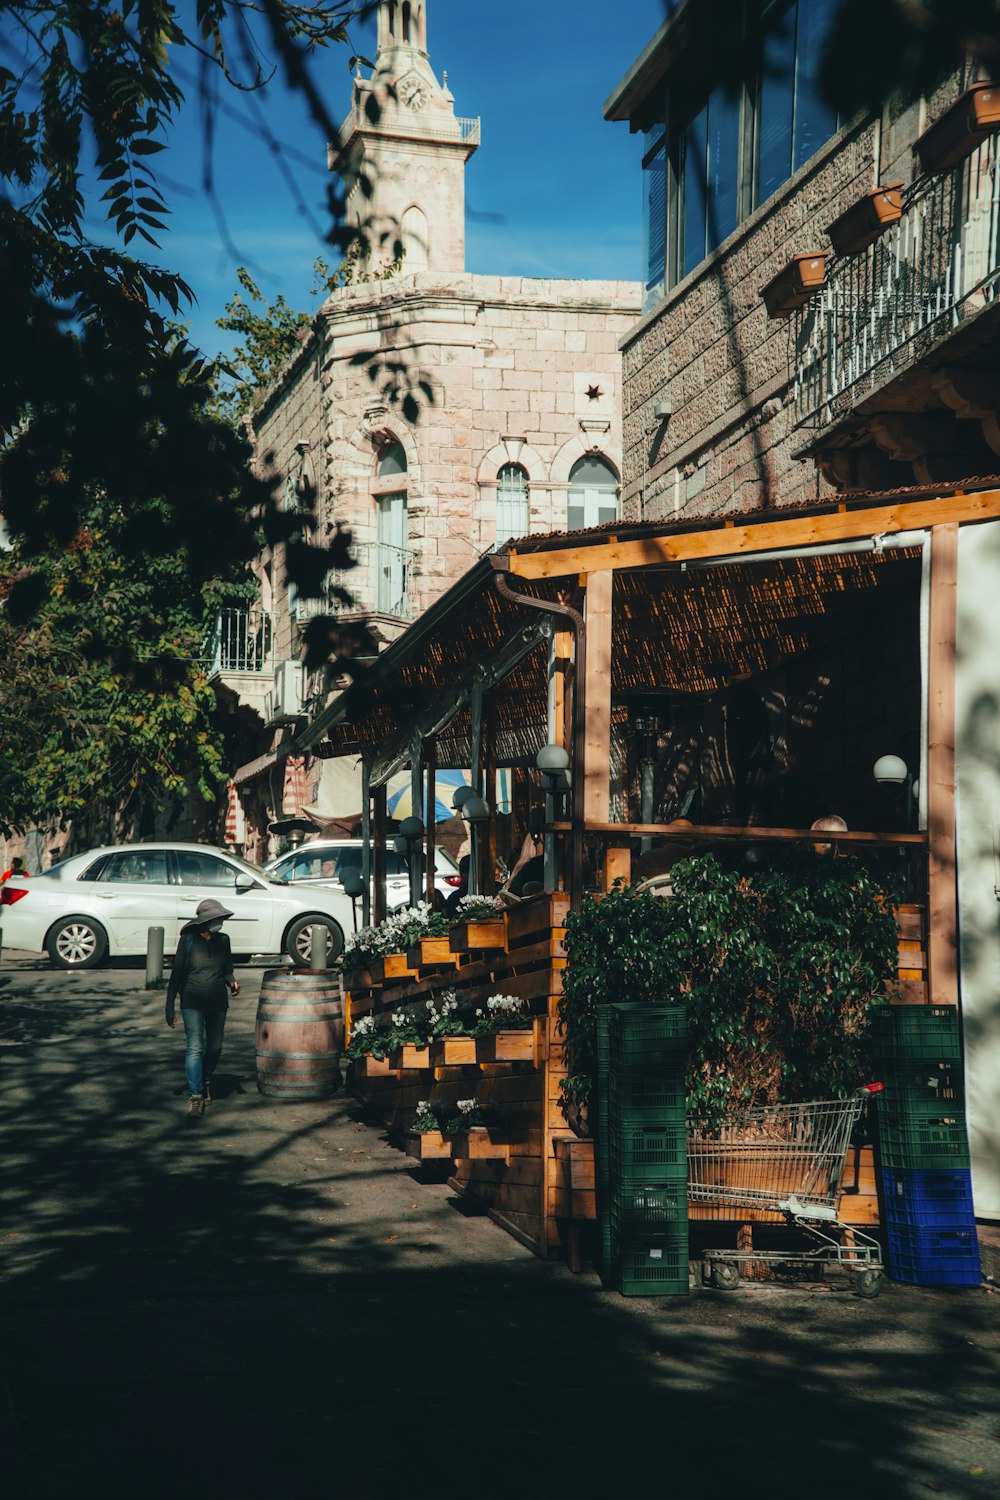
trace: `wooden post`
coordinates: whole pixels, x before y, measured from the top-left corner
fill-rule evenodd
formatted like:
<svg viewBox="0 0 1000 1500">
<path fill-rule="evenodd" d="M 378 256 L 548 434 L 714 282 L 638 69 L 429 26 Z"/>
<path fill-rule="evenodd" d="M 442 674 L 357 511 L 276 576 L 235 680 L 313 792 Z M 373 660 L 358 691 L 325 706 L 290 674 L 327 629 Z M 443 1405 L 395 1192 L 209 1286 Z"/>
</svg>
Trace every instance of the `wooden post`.
<svg viewBox="0 0 1000 1500">
<path fill-rule="evenodd" d="M 602 889 L 610 892 L 616 880 L 622 880 L 626 883 L 631 883 L 631 849 L 628 841 L 620 844 L 608 844 L 605 851 L 604 870 Z"/>
<path fill-rule="evenodd" d="M 362 898 L 362 925 L 367 928 L 372 922 L 372 889 L 373 879 L 371 838 L 372 834 L 371 814 L 370 761 L 365 757 L 362 762 L 362 848 L 361 871 L 364 886 Z"/>
<path fill-rule="evenodd" d="M 495 694 L 491 692 L 487 697 L 484 707 L 484 730 L 482 752 L 483 776 L 483 795 L 490 809 L 490 814 L 482 840 L 482 861 L 479 890 L 483 895 L 492 896 L 496 890 L 497 836 L 496 790 L 496 703 Z"/>
<path fill-rule="evenodd" d="M 930 610 L 929 615 L 927 792 L 928 847 L 928 997 L 931 1004 L 958 1004 L 957 908 L 955 805 L 955 685 L 958 553 L 958 523 L 948 523 L 931 528 Z"/>
<path fill-rule="evenodd" d="M 425 812 L 426 846 L 426 900 L 434 909 L 436 890 L 436 771 L 437 767 L 436 750 L 436 739 L 432 737 L 424 741 L 422 753 L 423 767 L 426 773 L 426 808 Z"/>
<path fill-rule="evenodd" d="M 387 914 L 387 869 L 386 846 L 387 804 L 387 790 L 384 783 L 374 790 L 374 924 L 384 921 Z"/>
<path fill-rule="evenodd" d="M 557 631 L 554 638 L 553 727 L 553 743 L 570 748 L 572 735 L 569 717 L 569 695 L 567 691 L 567 678 L 572 656 L 572 636 L 570 632 Z"/>
<path fill-rule="evenodd" d="M 611 691 L 612 606 L 614 571 L 607 571 L 588 574 L 586 592 L 587 649 L 584 667 L 586 716 L 585 731 L 585 816 L 587 822 L 604 822 L 610 819 Z"/>
</svg>

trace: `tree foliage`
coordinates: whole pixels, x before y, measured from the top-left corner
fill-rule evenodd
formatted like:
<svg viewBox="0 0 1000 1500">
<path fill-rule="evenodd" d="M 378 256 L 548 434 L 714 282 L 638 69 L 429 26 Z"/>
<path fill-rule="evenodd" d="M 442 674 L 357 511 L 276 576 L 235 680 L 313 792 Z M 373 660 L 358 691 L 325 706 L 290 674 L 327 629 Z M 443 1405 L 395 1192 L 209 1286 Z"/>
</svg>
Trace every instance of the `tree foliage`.
<svg viewBox="0 0 1000 1500">
<path fill-rule="evenodd" d="M 883 1000 L 897 963 L 897 933 L 891 902 L 878 884 L 856 860 L 819 857 L 810 851 L 772 859 L 752 876 L 724 869 L 712 854 L 682 861 L 672 869 L 673 894 L 665 900 L 620 887 L 568 917 L 566 944 L 569 959 L 560 1006 L 576 1097 L 595 1072 L 596 1035 L 601 1006 L 620 1001 L 677 1003 L 687 1008 L 689 1035 L 688 1110 L 714 1120 L 732 1107 L 845 1096 L 863 1081 L 866 1016 L 870 1005 Z"/>
<path fill-rule="evenodd" d="M 227 764 L 223 722 L 207 676 L 210 626 L 219 604 L 246 594 L 238 564 L 212 562 L 196 529 L 188 547 L 174 553 L 161 550 L 158 535 L 167 518 L 163 500 L 147 500 L 139 516 L 104 502 L 94 501 L 69 545 L 33 555 L 33 566 L 45 582 L 45 599 L 29 623 L 16 625 L 0 610 L 0 735 L 9 752 L 0 766 L 0 808 L 8 825 L 75 821 L 100 839 L 138 827 L 143 811 L 166 808 L 195 788 L 205 802 L 215 804 Z M 0 597 L 7 596 L 23 565 L 20 545 L 2 560 Z"/>
</svg>

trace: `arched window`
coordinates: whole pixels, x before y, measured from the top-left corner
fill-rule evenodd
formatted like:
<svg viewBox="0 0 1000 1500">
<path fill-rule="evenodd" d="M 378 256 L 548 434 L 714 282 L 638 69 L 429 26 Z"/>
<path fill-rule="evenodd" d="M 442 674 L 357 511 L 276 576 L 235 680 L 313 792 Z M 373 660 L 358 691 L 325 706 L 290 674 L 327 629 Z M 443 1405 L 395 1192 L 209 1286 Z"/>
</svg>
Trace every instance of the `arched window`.
<svg viewBox="0 0 1000 1500">
<path fill-rule="evenodd" d="M 428 223 L 425 215 L 418 205 L 410 205 L 403 214 L 400 223 L 401 238 L 404 251 L 404 271 L 408 272 L 428 269 Z"/>
<path fill-rule="evenodd" d="M 408 0 L 404 0 L 402 7 L 402 37 L 403 43 L 409 45 L 411 38 L 411 6 Z"/>
<path fill-rule="evenodd" d="M 497 480 L 496 540 L 500 542 L 525 536 L 529 529 L 529 500 L 528 477 L 524 469 L 517 465 L 507 464 L 500 469 Z"/>
<path fill-rule="evenodd" d="M 570 473 L 567 524 L 569 530 L 584 529 L 618 520 L 618 483 L 614 472 L 605 460 L 593 456 L 577 461 Z"/>
<path fill-rule="evenodd" d="M 399 487 L 379 494 L 377 500 L 377 538 L 375 596 L 375 607 L 378 611 L 405 617 L 409 566 L 406 476 L 407 462 L 405 451 L 400 443 L 394 443 L 384 451 L 379 462 L 378 472 L 380 481 L 397 479 Z"/>
</svg>

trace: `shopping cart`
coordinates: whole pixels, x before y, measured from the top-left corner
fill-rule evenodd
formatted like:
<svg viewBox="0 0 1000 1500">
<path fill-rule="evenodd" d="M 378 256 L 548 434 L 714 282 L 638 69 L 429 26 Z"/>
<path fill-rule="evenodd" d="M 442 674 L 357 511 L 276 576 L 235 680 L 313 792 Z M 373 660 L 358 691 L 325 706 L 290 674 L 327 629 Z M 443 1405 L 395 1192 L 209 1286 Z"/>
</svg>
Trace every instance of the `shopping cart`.
<svg viewBox="0 0 1000 1500">
<path fill-rule="evenodd" d="M 845 1160 L 852 1132 L 871 1095 L 882 1091 L 882 1085 L 867 1085 L 849 1099 L 751 1108 L 729 1118 L 718 1128 L 708 1129 L 696 1121 L 688 1122 L 688 1201 L 733 1210 L 731 1217 L 738 1220 L 741 1211 L 753 1210 L 755 1219 L 792 1225 L 817 1243 L 814 1249 L 791 1251 L 724 1249 L 704 1252 L 710 1284 L 723 1291 L 735 1288 L 740 1282 L 740 1265 L 749 1262 L 777 1265 L 835 1265 L 853 1275 L 855 1290 L 863 1297 L 877 1297 L 882 1269 L 881 1249 L 876 1241 L 838 1219 Z"/>
</svg>

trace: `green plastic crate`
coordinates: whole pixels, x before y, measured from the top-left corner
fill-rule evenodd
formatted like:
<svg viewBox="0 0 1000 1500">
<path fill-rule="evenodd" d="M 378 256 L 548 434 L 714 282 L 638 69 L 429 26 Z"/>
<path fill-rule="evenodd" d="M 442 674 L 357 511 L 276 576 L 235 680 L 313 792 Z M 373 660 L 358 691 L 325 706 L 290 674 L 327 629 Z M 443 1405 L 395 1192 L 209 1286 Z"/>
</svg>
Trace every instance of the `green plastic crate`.
<svg viewBox="0 0 1000 1500">
<path fill-rule="evenodd" d="M 686 1233 L 673 1244 L 648 1242 L 625 1243 L 615 1242 L 612 1247 L 611 1264 L 611 1281 L 617 1291 L 624 1296 L 685 1296 L 689 1290 L 688 1242 Z"/>
<path fill-rule="evenodd" d="M 876 1007 L 868 1013 L 873 1057 L 890 1065 L 896 1060 L 920 1058 L 935 1061 L 961 1059 L 961 1043 L 957 1008 L 950 1006 L 894 1005 Z"/>
<path fill-rule="evenodd" d="M 947 1168 L 962 1169 L 969 1167 L 970 1159 L 964 1106 L 939 1102 L 907 1101 L 905 1109 L 880 1108 L 878 1118 L 878 1138 L 881 1161 L 884 1165 L 902 1169 Z"/>
</svg>

